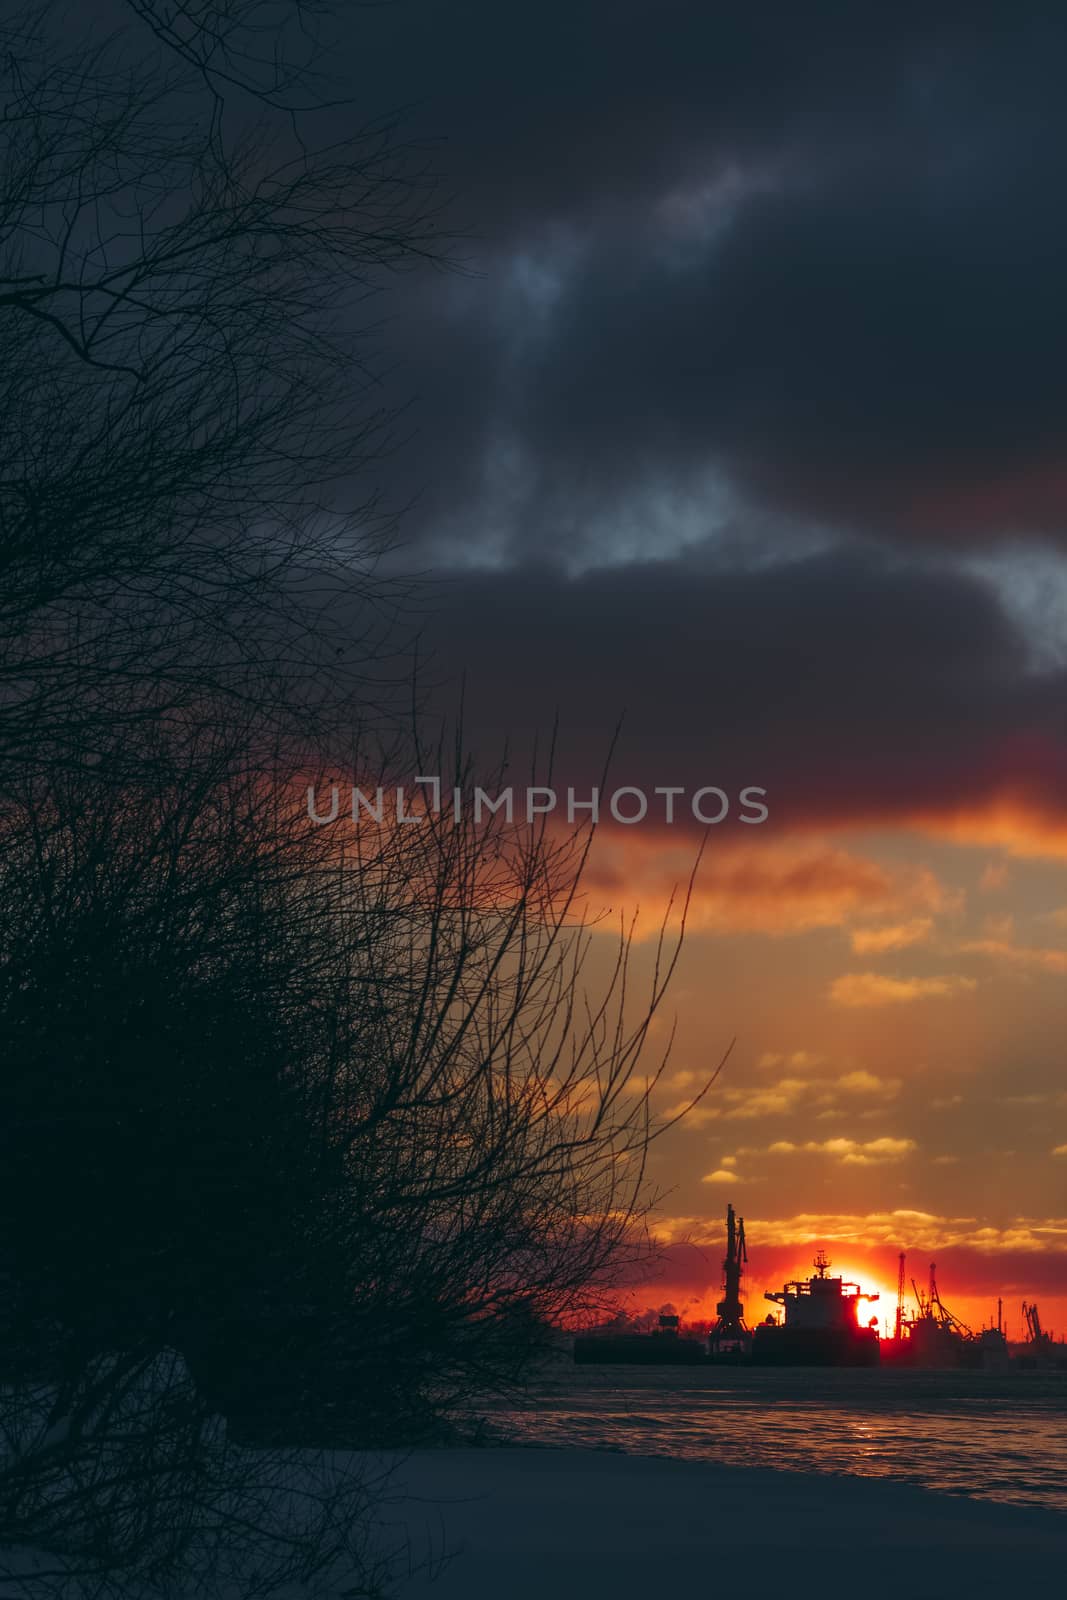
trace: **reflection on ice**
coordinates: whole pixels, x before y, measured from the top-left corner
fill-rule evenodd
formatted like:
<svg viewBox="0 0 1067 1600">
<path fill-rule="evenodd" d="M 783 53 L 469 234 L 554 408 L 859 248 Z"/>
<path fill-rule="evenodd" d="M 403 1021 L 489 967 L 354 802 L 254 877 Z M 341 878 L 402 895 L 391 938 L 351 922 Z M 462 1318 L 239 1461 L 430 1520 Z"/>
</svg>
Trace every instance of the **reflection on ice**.
<svg viewBox="0 0 1067 1600">
<path fill-rule="evenodd" d="M 495 1424 L 525 1442 L 557 1446 L 572 1445 L 798 1471 L 889 1477 L 946 1493 L 1067 1510 L 1067 1375 L 784 1369 L 660 1369 L 616 1367 L 608 1371 L 560 1366 L 544 1377 L 521 1410 L 496 1410 Z"/>
</svg>

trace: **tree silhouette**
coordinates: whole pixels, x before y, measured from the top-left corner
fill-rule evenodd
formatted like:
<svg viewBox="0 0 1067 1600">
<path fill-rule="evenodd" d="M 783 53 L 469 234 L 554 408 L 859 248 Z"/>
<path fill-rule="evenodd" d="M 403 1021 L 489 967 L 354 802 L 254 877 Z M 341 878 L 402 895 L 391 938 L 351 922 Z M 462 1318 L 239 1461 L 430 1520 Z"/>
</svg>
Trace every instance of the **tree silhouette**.
<svg viewBox="0 0 1067 1600">
<path fill-rule="evenodd" d="M 401 591 L 375 565 L 390 525 L 363 476 L 389 438 L 391 419 L 376 405 L 365 299 L 395 269 L 437 256 L 432 186 L 419 153 L 401 148 L 388 122 L 321 149 L 307 131 L 322 97 L 313 54 L 291 54 L 318 5 L 129 0 L 131 28 L 112 39 L 62 41 L 55 11 L 34 8 L 7 26 L 0 57 L 0 461 L 0 1391 L 0 1546 L 35 1547 L 48 1561 L 19 1577 L 24 1593 L 120 1594 L 139 1584 L 215 1595 L 224 1579 L 257 1596 L 296 1583 L 319 1595 L 381 1593 L 390 1565 L 370 1537 L 371 1484 L 338 1461 L 300 1464 L 296 1446 L 414 1443 L 462 1425 L 479 1398 L 520 1385 L 563 1312 L 596 1309 L 621 1262 L 641 1250 L 655 1074 L 634 1077 L 678 949 L 662 937 L 646 992 L 633 997 L 627 929 L 598 987 L 579 892 L 589 834 L 427 810 L 414 825 L 309 818 L 305 790 L 347 774 L 392 783 L 429 770 L 468 790 L 476 776 L 456 745 L 423 750 L 418 707 L 407 724 L 387 704 Z M 283 49 L 262 28 L 276 14 L 298 27 Z"/>
<path fill-rule="evenodd" d="M 282 103 L 306 83 L 306 72 L 258 85 L 245 42 L 278 10 L 256 2 L 184 7 L 131 0 L 131 9 L 166 48 L 145 50 L 139 26 L 105 42 L 66 39 L 67 13 L 35 8 L 6 27 L 0 50 L 0 340 L 0 777 L 21 762 L 98 760 L 120 727 L 132 736 L 148 720 L 223 716 L 229 703 L 299 719 L 357 677 L 382 642 L 351 637 L 354 597 L 388 610 L 398 593 L 375 569 L 392 525 L 367 485 L 366 469 L 390 444 L 393 417 L 379 400 L 367 301 L 397 269 L 440 256 L 436 246 L 433 188 L 422 154 L 402 147 L 388 119 L 318 149 L 303 118 Z M 328 602 L 344 596 L 344 631 Z M 318 8 L 290 4 L 296 20 Z"/>
</svg>

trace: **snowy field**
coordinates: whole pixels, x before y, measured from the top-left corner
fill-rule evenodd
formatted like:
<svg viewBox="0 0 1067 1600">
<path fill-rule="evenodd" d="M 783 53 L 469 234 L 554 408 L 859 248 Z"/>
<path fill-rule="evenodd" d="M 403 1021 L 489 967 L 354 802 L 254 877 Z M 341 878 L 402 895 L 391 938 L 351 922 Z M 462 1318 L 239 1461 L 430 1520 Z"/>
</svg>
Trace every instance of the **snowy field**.
<svg viewBox="0 0 1067 1600">
<path fill-rule="evenodd" d="M 601 1451 L 510 1446 L 422 1451 L 406 1456 L 336 1453 L 333 1467 L 389 1480 L 372 1543 L 383 1551 L 408 1549 L 407 1563 L 395 1572 L 395 1600 L 686 1600 L 782 1593 L 801 1600 L 842 1592 L 861 1600 L 953 1600 L 1035 1593 L 1044 1599 L 1062 1593 L 1067 1563 L 1067 1515 L 1043 1508 L 989 1503 L 875 1478 L 796 1473 Z M 0 1600 L 24 1600 L 32 1559 L 23 1551 L 0 1584 Z M 251 1600 L 247 1586 L 212 1587 L 210 1600 Z M 328 1591 L 334 1598 L 346 1592 L 352 1579 L 345 1568 Z M 307 1600 L 307 1589 L 285 1587 L 276 1600 Z M 125 1590 L 122 1600 L 142 1600 L 143 1591 Z"/>
<path fill-rule="evenodd" d="M 1067 1564 L 1067 1516 L 1037 1508 L 1001 1506 L 870 1479 L 795 1474 L 580 1450 L 493 1448 L 415 1453 L 399 1472 L 406 1498 L 391 1507 L 387 1516 L 409 1530 L 415 1547 L 448 1544 L 458 1553 L 434 1579 L 419 1574 L 402 1589 L 403 1600 L 651 1600 L 657 1595 L 761 1594 L 773 1583 L 800 1600 L 840 1590 L 856 1596 L 917 1600 L 1024 1593 L 1030 1583 L 1042 1583 L 1045 1595 L 1059 1594 Z"/>
</svg>

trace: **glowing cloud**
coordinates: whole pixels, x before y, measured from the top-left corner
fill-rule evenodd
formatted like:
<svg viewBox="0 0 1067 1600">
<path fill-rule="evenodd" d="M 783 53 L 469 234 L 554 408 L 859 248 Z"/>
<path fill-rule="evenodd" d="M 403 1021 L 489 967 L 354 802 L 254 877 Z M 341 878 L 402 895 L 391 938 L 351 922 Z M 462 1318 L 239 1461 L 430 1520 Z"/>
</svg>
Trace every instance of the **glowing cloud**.
<svg viewBox="0 0 1067 1600">
<path fill-rule="evenodd" d="M 925 941 L 933 928 L 933 921 L 929 918 L 917 918 L 907 922 L 869 929 L 853 929 L 851 936 L 852 949 L 857 953 L 878 953 L 906 948 Z"/>
<path fill-rule="evenodd" d="M 777 1141 L 768 1146 L 768 1154 L 814 1153 L 830 1155 L 849 1165 L 880 1165 L 902 1160 L 918 1148 L 916 1141 L 906 1138 L 883 1137 L 864 1142 L 844 1137 L 838 1137 L 823 1141 L 808 1141 L 800 1145 L 789 1141 Z"/>
<path fill-rule="evenodd" d="M 962 944 L 958 947 L 962 953 L 985 955 L 1013 966 L 1062 974 L 1067 972 L 1067 951 L 1051 948 L 1020 947 L 1003 940 L 985 939 Z"/>
<path fill-rule="evenodd" d="M 910 914 L 943 911 L 949 898 L 936 877 L 925 868 L 887 867 L 816 838 L 783 841 L 762 839 L 756 845 L 722 841 L 699 865 L 686 922 L 692 932 L 721 933 L 749 932 L 779 937 L 848 924 L 855 916 L 891 916 L 904 921 Z M 638 937 L 655 937 L 665 916 L 678 920 L 682 906 L 680 894 L 695 864 L 693 842 L 655 828 L 626 831 L 604 827 L 594 841 L 582 884 L 591 907 L 639 908 Z"/>
<path fill-rule="evenodd" d="M 897 978 L 869 972 L 860 974 L 846 974 L 834 980 L 830 987 L 829 997 L 834 1004 L 854 1008 L 904 1004 L 927 998 L 945 998 L 974 990 L 977 986 L 976 980 L 957 975 L 950 975 L 934 978 Z"/>
</svg>

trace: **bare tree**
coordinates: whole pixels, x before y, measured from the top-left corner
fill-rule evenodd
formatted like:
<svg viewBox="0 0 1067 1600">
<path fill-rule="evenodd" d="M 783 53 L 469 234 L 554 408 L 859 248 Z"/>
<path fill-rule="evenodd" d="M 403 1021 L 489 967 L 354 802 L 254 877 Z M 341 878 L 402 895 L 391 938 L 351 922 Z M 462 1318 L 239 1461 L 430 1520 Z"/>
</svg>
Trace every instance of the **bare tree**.
<svg viewBox="0 0 1067 1600">
<path fill-rule="evenodd" d="M 297 1578 L 307 1594 L 375 1593 L 388 1563 L 370 1543 L 371 1485 L 356 1468 L 277 1451 L 249 1455 L 222 1428 L 213 1395 L 196 1381 L 180 1348 L 215 1318 L 232 1323 L 235 1304 L 254 1320 L 282 1307 L 305 1258 L 322 1181 L 299 1099 L 286 1084 L 285 1062 L 296 1047 L 279 1002 L 290 974 L 281 940 L 263 941 L 263 895 L 281 860 L 254 854 L 270 841 L 242 824 L 242 786 L 206 781 L 207 752 L 177 793 L 105 783 L 93 775 L 62 773 L 36 788 L 0 869 L 8 914 L 1 927 L 0 1008 L 4 1040 L 0 1262 L 4 1292 L 0 1323 L 0 1544 L 24 1550 L 12 1560 L 24 1594 L 128 1593 L 136 1583 L 215 1595 L 224 1572 L 242 1594 L 268 1594 Z M 48 1554 L 27 1563 L 26 1547 Z"/>
<path fill-rule="evenodd" d="M 634 999 L 626 928 L 605 976 L 591 973 L 604 933 L 583 922 L 579 893 L 588 835 L 431 811 L 415 825 L 311 821 L 303 786 L 336 773 L 338 714 L 354 699 L 363 744 L 350 753 L 354 773 L 389 764 L 369 743 L 398 594 L 374 566 L 389 525 L 371 495 L 350 486 L 388 443 L 391 420 L 376 404 L 365 300 L 389 272 L 437 253 L 425 168 L 384 123 L 323 149 L 308 137 L 308 112 L 322 97 L 306 60 L 265 48 L 260 0 L 128 0 L 135 32 L 61 47 L 52 9 L 15 19 L 0 50 L 0 639 L 0 1383 L 0 1543 L 37 1547 L 85 1594 L 182 1581 L 215 1594 L 223 1571 L 249 1596 L 298 1580 L 310 1594 L 374 1593 L 381 1576 L 365 1538 L 370 1491 L 360 1478 L 302 1480 L 287 1447 L 303 1443 L 390 1444 L 436 1436 L 484 1394 L 519 1383 L 563 1312 L 596 1305 L 642 1237 L 655 1072 L 636 1077 L 678 948 L 664 935 L 644 994 Z M 410 759 L 424 771 L 418 737 L 385 724 Z M 339 630 L 340 614 L 372 618 L 359 638 Z M 305 24 L 320 8 L 296 0 L 283 14 Z M 451 780 L 465 787 L 472 775 L 453 753 Z"/>
<path fill-rule="evenodd" d="M 368 301 L 397 269 L 439 256 L 433 218 L 433 187 L 423 153 L 403 148 L 388 118 L 317 148 L 307 70 L 285 73 L 284 56 L 266 47 L 277 69 L 267 81 L 255 62 L 264 24 L 307 21 L 320 7 L 228 0 L 188 7 L 152 0 L 130 0 L 131 27 L 100 43 L 68 12 L 33 6 L 0 31 L 0 688 L 0 778 L 11 762 L 94 759 L 115 733 L 176 715 L 220 718 L 230 700 L 303 717 L 382 652 L 381 611 L 373 648 L 338 628 L 328 601 L 342 594 L 350 629 L 353 595 L 389 611 L 398 594 L 375 570 L 392 525 L 366 484 L 366 469 L 390 444 L 393 418 L 380 400 Z"/>
<path fill-rule="evenodd" d="M 631 1003 L 625 931 L 599 984 L 585 976 L 595 931 L 582 922 L 577 897 L 586 840 L 519 823 L 427 812 L 416 826 L 311 822 L 287 756 L 271 783 L 225 761 L 209 781 L 205 754 L 169 788 L 104 784 L 96 775 L 64 774 L 33 800 L 31 820 L 0 870 L 0 891 L 14 914 L 0 966 L 6 1065 L 0 1091 L 5 1367 L 13 1382 L 52 1396 L 44 1437 L 89 1456 L 93 1449 L 70 1431 L 71 1397 L 88 1392 L 111 1419 L 128 1372 L 179 1351 L 198 1398 L 165 1469 L 191 1487 L 218 1485 L 198 1464 L 208 1415 L 225 1415 L 234 1445 L 379 1447 L 437 1438 L 486 1398 L 522 1383 L 562 1314 L 601 1304 L 622 1263 L 644 1251 L 645 1155 L 661 1127 L 649 1109 L 658 1068 L 633 1081 L 678 948 L 660 943 L 648 992 Z M 48 1496 L 39 1491 L 32 1528 L 43 1542 L 70 1522 L 47 1523 Z M 123 1573 L 138 1569 L 140 1543 L 131 1541 Z"/>
<path fill-rule="evenodd" d="M 235 832 L 240 792 L 268 772 L 279 738 L 306 737 L 355 691 L 368 719 L 364 667 L 380 681 L 383 639 L 402 593 L 376 570 L 391 524 L 366 484 L 365 469 L 389 446 L 392 420 L 378 398 L 368 300 L 398 268 L 438 255 L 424 154 L 401 147 L 389 119 L 366 125 L 340 143 L 315 142 L 313 123 L 322 88 L 291 47 L 318 5 L 130 0 L 126 29 L 102 39 L 76 10 L 33 5 L 0 23 L 0 832 L 4 1153 L 0 1258 L 0 1541 L 51 1553 L 19 1586 L 88 1594 L 187 1577 L 214 1595 L 212 1570 L 229 1561 L 241 1594 L 265 1593 L 294 1576 L 311 1592 L 378 1592 L 375 1559 L 364 1551 L 370 1491 L 358 1477 L 240 1455 L 175 1347 L 181 1337 L 298 1261 L 314 1198 L 298 1187 L 299 1108 L 281 1080 L 264 989 L 248 968 L 250 918 L 233 910 L 252 883 L 232 845 L 266 846 L 262 833 Z M 259 57 L 265 26 L 291 24 L 289 41 Z M 227 962 L 221 941 L 239 927 L 245 937 Z M 354 598 L 369 632 L 353 636 Z"/>
<path fill-rule="evenodd" d="M 138 1328 L 151 1343 L 175 1342 L 175 1316 L 255 1298 L 241 1282 L 255 1217 L 301 1217 L 286 1277 L 313 1261 L 311 1226 L 329 1209 L 347 1234 L 332 1241 L 325 1259 L 365 1272 L 371 1260 L 392 1294 L 405 1259 L 440 1308 L 452 1281 L 455 1317 L 492 1328 L 495 1312 L 532 1316 L 542 1328 L 581 1292 L 591 1295 L 631 1234 L 642 1191 L 655 1073 L 633 1078 L 678 951 L 660 941 L 647 994 L 634 1004 L 627 991 L 629 942 L 623 929 L 595 1005 L 584 973 L 595 932 L 582 920 L 578 895 L 588 837 L 503 819 L 425 812 L 419 825 L 312 823 L 284 751 L 274 781 L 232 764 L 224 741 L 212 773 L 204 750 L 170 785 L 105 784 L 96 776 L 64 774 L 34 796 L 1 878 L 8 912 L 0 980 L 11 1145 L 3 1168 L 11 1210 L 31 1198 L 22 1279 L 40 1262 L 42 1285 L 60 1284 L 81 1320 L 95 1300 L 105 1343 L 135 1318 L 123 1281 L 103 1271 L 113 1238 L 126 1233 L 122 1262 Z M 141 1162 L 140 1250 L 131 1254 L 127 1172 Z M 50 1258 L 69 1230 L 68 1198 L 83 1189 L 67 1260 Z M 481 1301 L 473 1300 L 470 1262 L 459 1269 L 457 1251 L 474 1251 L 484 1283 Z M 53 1142 L 53 1159 L 43 1166 L 25 1137 L 37 1127 Z M 401 1307 L 393 1298 L 388 1357 L 396 1364 Z M 370 1288 L 344 1285 L 342 1303 L 369 1306 Z M 265 1277 L 276 1272 L 282 1229 L 272 1228 Z M 440 1378 L 444 1348 L 436 1333 L 425 1357 Z M 202 1284 L 194 1295 L 175 1265 L 189 1259 Z M 226 1206 L 204 1185 L 222 1173 Z M 505 1327 L 507 1344 L 521 1364 L 524 1348 Z"/>
</svg>

